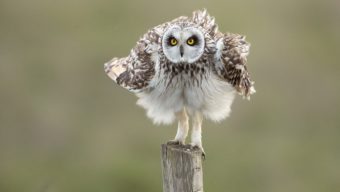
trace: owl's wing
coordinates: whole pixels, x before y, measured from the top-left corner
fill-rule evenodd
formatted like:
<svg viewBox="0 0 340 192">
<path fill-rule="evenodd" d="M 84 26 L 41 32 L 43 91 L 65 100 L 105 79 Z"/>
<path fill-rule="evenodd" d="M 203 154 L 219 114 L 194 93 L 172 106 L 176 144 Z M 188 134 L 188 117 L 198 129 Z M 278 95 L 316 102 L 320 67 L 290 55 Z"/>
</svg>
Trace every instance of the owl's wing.
<svg viewBox="0 0 340 192">
<path fill-rule="evenodd" d="M 159 35 L 157 32 L 158 28 L 156 27 L 147 33 L 138 41 L 136 46 L 132 49 L 128 57 L 122 58 L 113 58 L 110 62 L 105 63 L 104 68 L 105 71 L 110 78 L 119 85 L 128 90 L 134 92 L 138 92 L 142 91 L 148 87 L 150 82 L 155 74 L 155 63 L 157 58 L 153 57 L 153 54 L 158 52 L 159 46 L 158 48 Z"/>
<path fill-rule="evenodd" d="M 228 82 L 233 85 L 238 92 L 245 97 L 249 98 L 251 94 L 256 93 L 253 84 L 255 83 L 251 79 L 246 67 L 247 57 L 249 50 L 250 44 L 245 41 L 245 37 L 237 34 L 232 34 L 228 33 L 223 35 L 217 42 L 216 46 L 217 50 L 215 57 L 216 58 L 215 67 L 216 72 L 220 77 Z"/>
</svg>

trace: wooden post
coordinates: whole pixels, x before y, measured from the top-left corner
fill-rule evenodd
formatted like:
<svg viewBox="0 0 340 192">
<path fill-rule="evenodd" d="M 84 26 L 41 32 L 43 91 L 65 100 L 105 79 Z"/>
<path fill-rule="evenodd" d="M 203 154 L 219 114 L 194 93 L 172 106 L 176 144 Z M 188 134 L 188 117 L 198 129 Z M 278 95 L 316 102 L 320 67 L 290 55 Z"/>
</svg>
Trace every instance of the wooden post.
<svg viewBox="0 0 340 192">
<path fill-rule="evenodd" d="M 167 144 L 162 144 L 162 159 L 163 181 L 163 192 L 203 192 L 203 180 L 202 157 L 202 152 L 197 149 L 192 149 L 187 145 L 184 146 Z"/>
</svg>

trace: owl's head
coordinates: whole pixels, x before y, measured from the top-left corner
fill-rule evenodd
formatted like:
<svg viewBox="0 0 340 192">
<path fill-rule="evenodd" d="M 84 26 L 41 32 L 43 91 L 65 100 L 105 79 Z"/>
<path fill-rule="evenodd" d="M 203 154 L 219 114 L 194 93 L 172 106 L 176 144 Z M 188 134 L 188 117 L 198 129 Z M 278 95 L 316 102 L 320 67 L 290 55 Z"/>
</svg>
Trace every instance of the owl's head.
<svg viewBox="0 0 340 192">
<path fill-rule="evenodd" d="M 198 60 L 202 55 L 204 51 L 205 44 L 205 40 L 202 31 L 197 28 L 193 27 L 183 27 L 175 25 L 168 28 L 165 32 L 162 39 L 162 44 L 163 52 L 167 59 L 174 63 L 192 63 Z"/>
</svg>

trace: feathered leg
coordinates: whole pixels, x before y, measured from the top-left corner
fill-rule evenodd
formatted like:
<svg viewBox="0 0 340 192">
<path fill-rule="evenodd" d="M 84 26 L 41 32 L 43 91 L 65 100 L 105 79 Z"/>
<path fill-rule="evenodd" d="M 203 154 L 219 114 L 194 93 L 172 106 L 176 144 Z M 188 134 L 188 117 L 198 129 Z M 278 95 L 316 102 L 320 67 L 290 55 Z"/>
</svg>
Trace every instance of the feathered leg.
<svg viewBox="0 0 340 192">
<path fill-rule="evenodd" d="M 184 107 L 182 110 L 176 113 L 176 116 L 178 120 L 178 127 L 176 135 L 174 140 L 169 141 L 168 143 L 173 144 L 179 144 L 183 145 L 185 144 L 185 140 L 188 134 L 189 126 L 189 119 L 186 111 Z"/>
<path fill-rule="evenodd" d="M 193 124 L 191 138 L 191 143 L 192 147 L 196 147 L 200 149 L 202 152 L 203 157 L 205 157 L 205 153 L 202 146 L 202 136 L 201 131 L 202 133 L 202 125 L 203 117 L 201 113 L 199 112 L 194 112 L 192 118 L 193 118 L 192 121 Z"/>
</svg>

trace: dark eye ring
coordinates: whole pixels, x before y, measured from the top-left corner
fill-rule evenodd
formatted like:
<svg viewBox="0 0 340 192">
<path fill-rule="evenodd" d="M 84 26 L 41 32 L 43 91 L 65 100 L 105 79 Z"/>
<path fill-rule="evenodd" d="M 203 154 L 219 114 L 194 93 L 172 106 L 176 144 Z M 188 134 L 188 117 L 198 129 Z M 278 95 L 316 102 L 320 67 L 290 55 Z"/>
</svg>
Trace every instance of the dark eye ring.
<svg viewBox="0 0 340 192">
<path fill-rule="evenodd" d="M 198 39 L 195 35 L 193 36 L 189 38 L 188 37 L 187 43 L 189 46 L 193 46 L 197 44 L 198 43 Z"/>
</svg>

